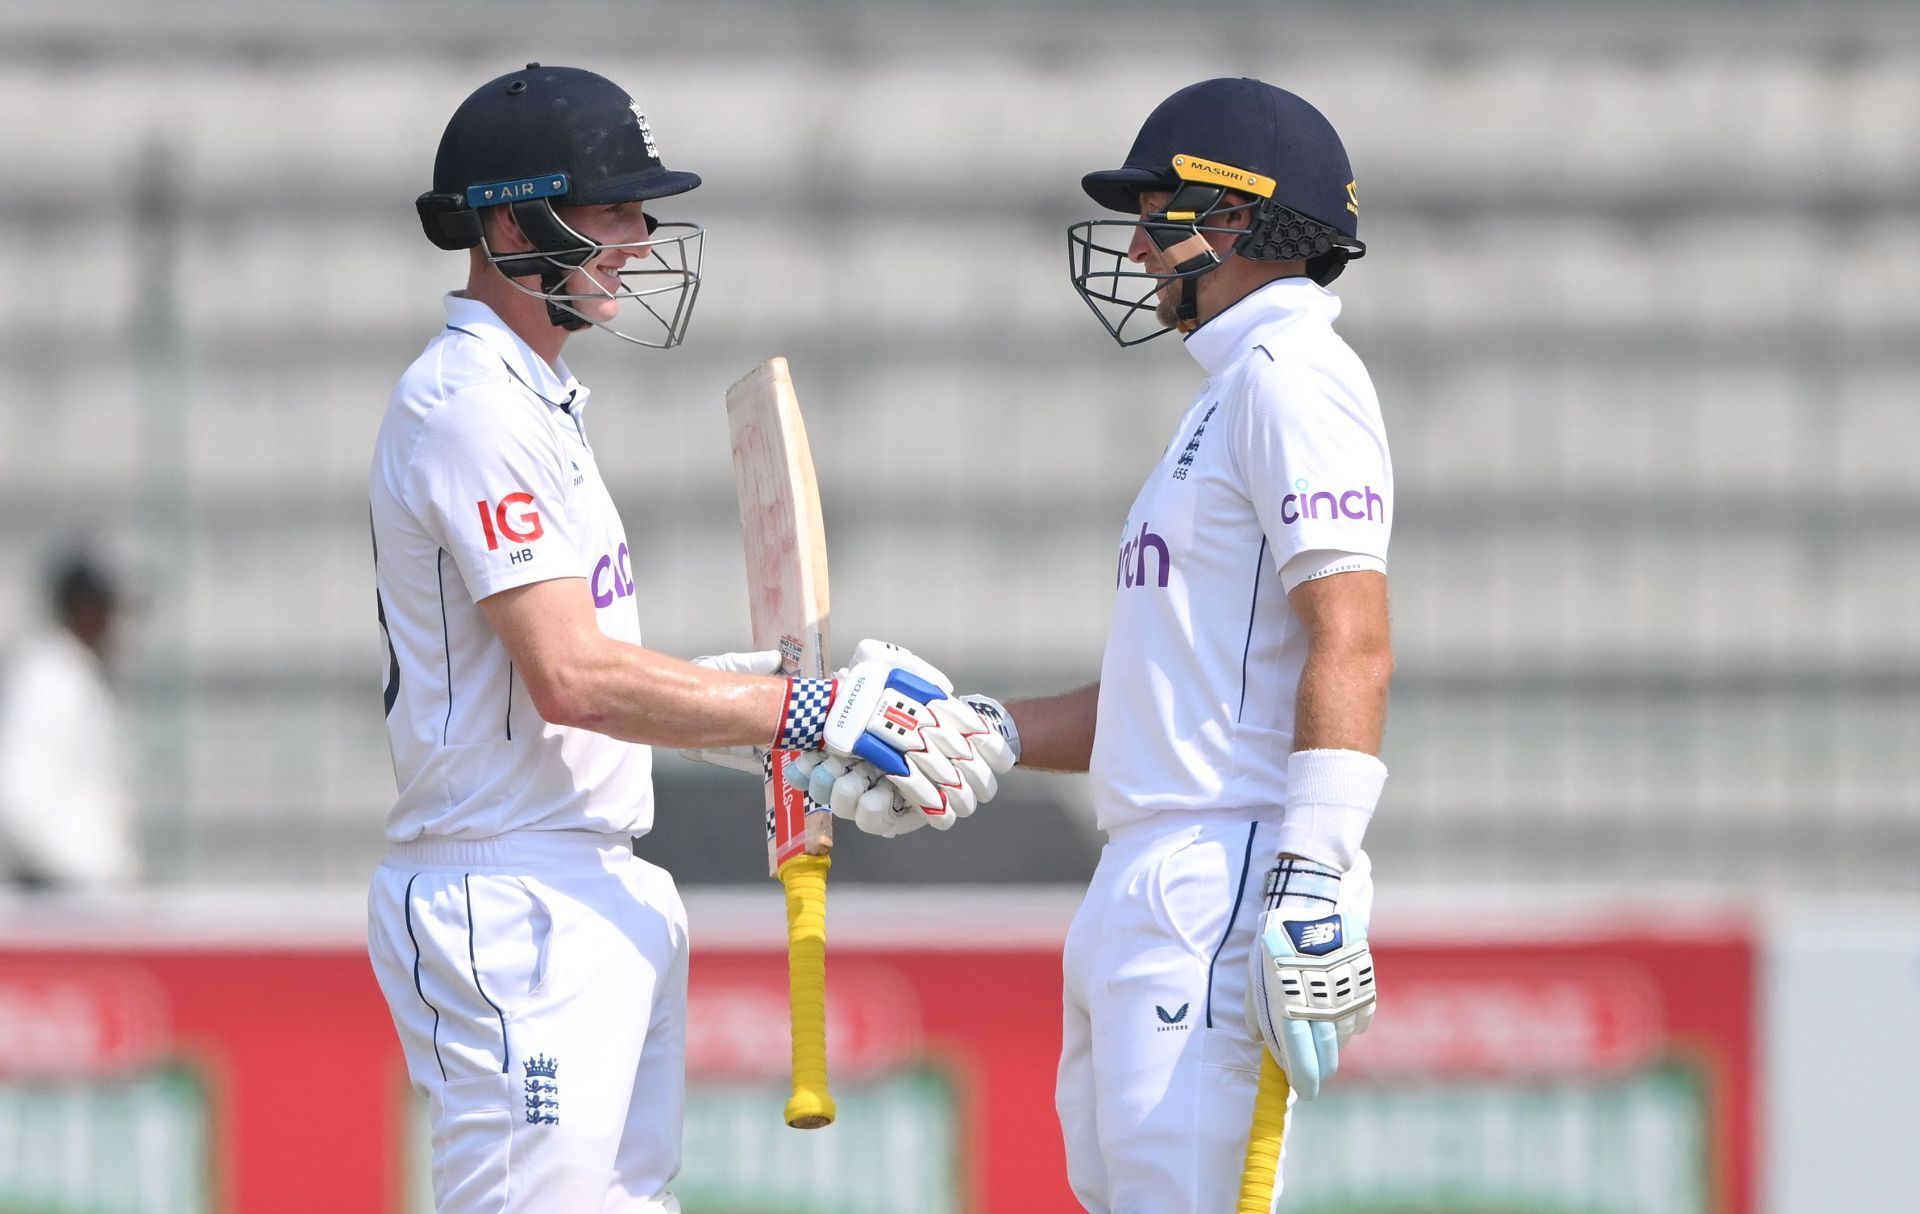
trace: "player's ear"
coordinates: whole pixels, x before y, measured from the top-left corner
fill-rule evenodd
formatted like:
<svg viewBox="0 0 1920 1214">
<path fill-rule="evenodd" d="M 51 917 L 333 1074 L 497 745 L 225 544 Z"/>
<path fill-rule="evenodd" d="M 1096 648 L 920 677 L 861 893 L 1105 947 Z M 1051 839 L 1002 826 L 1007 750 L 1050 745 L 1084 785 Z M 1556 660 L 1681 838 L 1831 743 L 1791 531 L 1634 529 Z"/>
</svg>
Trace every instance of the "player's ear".
<svg viewBox="0 0 1920 1214">
<path fill-rule="evenodd" d="M 496 254 L 529 251 L 532 247 L 513 213 L 511 206 L 494 206 L 481 210 L 481 219 L 488 246 Z"/>
</svg>

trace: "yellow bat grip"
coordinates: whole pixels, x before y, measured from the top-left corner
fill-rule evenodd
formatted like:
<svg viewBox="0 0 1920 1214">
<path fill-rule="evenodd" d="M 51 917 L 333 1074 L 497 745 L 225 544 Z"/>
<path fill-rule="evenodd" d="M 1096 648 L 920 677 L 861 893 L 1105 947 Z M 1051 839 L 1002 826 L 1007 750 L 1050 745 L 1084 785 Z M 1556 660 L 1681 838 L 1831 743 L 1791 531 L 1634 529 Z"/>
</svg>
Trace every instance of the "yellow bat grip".
<svg viewBox="0 0 1920 1214">
<path fill-rule="evenodd" d="M 801 854 L 790 859 L 779 867 L 779 877 L 785 890 L 788 936 L 793 1091 L 785 1109 L 786 1123 L 792 1128 L 817 1129 L 833 1123 L 837 1108 L 828 1090 L 826 1063 L 825 966 L 826 880 L 831 856 Z"/>
<path fill-rule="evenodd" d="M 1263 1047 L 1261 1068 L 1249 1140 L 1244 1161 L 1239 1199 L 1234 1214 L 1271 1214 L 1286 1123 L 1289 1081 L 1270 1051 Z"/>
</svg>

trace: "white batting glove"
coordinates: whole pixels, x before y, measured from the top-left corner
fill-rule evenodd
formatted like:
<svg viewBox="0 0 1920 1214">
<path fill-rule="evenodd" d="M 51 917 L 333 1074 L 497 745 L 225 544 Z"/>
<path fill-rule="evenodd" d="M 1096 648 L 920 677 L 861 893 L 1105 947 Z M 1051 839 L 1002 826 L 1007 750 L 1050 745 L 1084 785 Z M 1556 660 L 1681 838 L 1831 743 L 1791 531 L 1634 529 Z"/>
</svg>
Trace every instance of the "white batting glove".
<svg viewBox="0 0 1920 1214">
<path fill-rule="evenodd" d="M 1266 878 L 1266 903 L 1251 950 L 1246 1013 L 1250 1031 L 1261 1036 L 1301 1098 L 1313 1098 L 1338 1069 L 1341 1053 L 1353 1035 L 1367 1031 L 1377 1006 L 1374 967 L 1367 939 L 1372 877 L 1362 852 L 1346 879 L 1329 866 L 1284 856 Z M 1343 883 L 1354 886 L 1352 896 L 1344 897 Z"/>
<path fill-rule="evenodd" d="M 806 752 L 796 757 L 786 768 L 787 783 L 806 794 L 814 806 L 830 810 L 836 816 L 853 822 L 862 832 L 892 838 L 930 824 L 939 829 L 949 829 L 961 814 L 930 813 L 908 800 L 884 773 L 866 761 L 819 752 Z M 989 729 L 1004 721 L 1002 735 L 1011 754 L 1017 758 L 1018 736 L 1010 717 L 996 701 L 980 694 L 955 698 L 973 709 Z M 990 791 L 980 802 L 990 798 Z"/>
<path fill-rule="evenodd" d="M 890 837 L 929 823 L 943 830 L 997 793 L 997 775 L 1013 766 L 1014 752 L 1007 735 L 987 723 L 973 703 L 951 696 L 951 683 L 942 672 L 908 650 L 869 639 L 856 647 L 852 669 L 845 671 L 822 739 L 831 759 L 788 768 L 790 782 L 807 789 L 813 801 L 854 822 L 861 830 Z M 985 696 L 975 698 L 1000 719 L 1005 711 Z"/>
<path fill-rule="evenodd" d="M 987 765 L 962 767 L 976 793 L 976 805 L 986 803 L 997 791 L 997 775 L 1012 769 L 1019 757 L 1019 736 L 1011 716 L 997 700 L 981 694 L 955 695 L 950 680 L 940 670 L 905 648 L 870 638 L 862 641 L 853 654 L 852 662 L 879 661 L 912 672 L 946 692 L 952 701 L 943 707 L 955 716 Z M 946 828 L 936 821 L 935 827 Z"/>
<path fill-rule="evenodd" d="M 682 756 L 693 761 L 706 763 L 756 775 L 764 775 L 766 747 L 734 746 L 679 750 Z M 731 653 L 693 658 L 691 663 L 708 669 L 738 674 L 773 675 L 779 672 L 782 662 L 781 654 L 776 650 Z"/>
<path fill-rule="evenodd" d="M 962 703 L 969 707 L 985 726 L 1000 736 L 1005 745 L 1004 764 L 991 759 L 998 773 L 1003 774 L 1020 761 L 1022 747 L 1018 728 L 1011 713 L 995 698 L 979 693 L 966 693 L 955 697 Z"/>
<path fill-rule="evenodd" d="M 904 647 L 868 637 L 860 642 L 849 659 L 848 666 L 871 662 L 879 662 L 910 671 L 946 692 L 952 693 L 952 684 L 946 675 L 931 663 Z"/>
<path fill-rule="evenodd" d="M 841 676 L 844 691 L 836 700 L 823 735 L 828 752 L 861 759 L 880 770 L 907 800 L 935 819 L 963 818 L 997 791 L 996 758 L 1005 759 L 1005 742 L 944 689 L 904 669 L 875 662 L 854 667 Z"/>
<path fill-rule="evenodd" d="M 817 751 L 798 753 L 785 769 L 788 783 L 806 795 L 813 807 L 829 809 L 835 816 L 850 821 L 863 832 L 889 838 L 908 833 L 934 821 L 920 806 L 909 803 L 883 772 L 864 761 Z M 936 819 L 950 823 L 954 818 L 950 815 Z"/>
</svg>

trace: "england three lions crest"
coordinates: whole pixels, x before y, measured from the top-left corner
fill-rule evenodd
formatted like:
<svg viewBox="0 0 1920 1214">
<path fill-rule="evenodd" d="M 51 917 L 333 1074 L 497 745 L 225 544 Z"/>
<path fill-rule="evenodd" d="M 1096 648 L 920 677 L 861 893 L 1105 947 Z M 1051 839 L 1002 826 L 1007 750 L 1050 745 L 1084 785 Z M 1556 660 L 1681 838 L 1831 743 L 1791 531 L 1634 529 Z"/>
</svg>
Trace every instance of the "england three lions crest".
<svg viewBox="0 0 1920 1214">
<path fill-rule="evenodd" d="M 557 1077 L 558 1059 L 537 1054 L 523 1060 L 525 1106 L 527 1123 L 556 1125 L 559 1120 L 559 1091 Z"/>
</svg>

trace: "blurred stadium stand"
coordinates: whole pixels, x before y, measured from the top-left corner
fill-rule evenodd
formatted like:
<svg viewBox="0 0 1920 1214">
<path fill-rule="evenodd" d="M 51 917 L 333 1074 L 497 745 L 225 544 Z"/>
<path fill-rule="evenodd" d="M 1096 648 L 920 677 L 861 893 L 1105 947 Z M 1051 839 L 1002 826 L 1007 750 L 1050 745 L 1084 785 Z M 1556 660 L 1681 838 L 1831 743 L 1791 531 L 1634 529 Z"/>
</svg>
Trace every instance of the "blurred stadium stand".
<svg viewBox="0 0 1920 1214">
<path fill-rule="evenodd" d="M 422 240 L 412 217 L 444 118 L 474 84 L 529 59 L 590 65 L 635 91 L 671 164 L 703 173 L 706 187 L 659 210 L 709 227 L 707 276 L 687 347 L 664 355 L 589 336 L 569 356 L 596 394 L 588 424 L 632 537 L 649 643 L 682 655 L 742 646 L 746 618 L 721 392 L 763 356 L 791 356 L 824 482 L 840 644 L 878 634 L 921 649 L 973 687 L 1024 694 L 1089 680 L 1098 669 L 1118 526 L 1197 377 L 1173 341 L 1116 351 L 1065 282 L 1063 228 L 1091 214 L 1077 175 L 1116 161 L 1151 104 L 1191 79 L 1244 71 L 1297 90 L 1329 112 L 1353 151 L 1370 255 L 1341 282 L 1344 333 L 1371 365 L 1388 417 L 1400 487 L 1393 577 L 1399 663 L 1386 758 L 1396 773 L 1370 841 L 1384 876 L 1920 890 L 1920 114 L 1920 10 L 1909 4 L 1192 5 L 1176 40 L 1145 5 L 577 3 L 179 3 L 10 1 L 0 12 L 0 113 L 8 114 L 0 238 L 17 256 L 0 308 L 0 625 L 27 618 L 38 554 L 72 525 L 104 525 L 137 550 L 150 591 L 127 657 L 154 866 L 164 881 L 358 881 L 375 861 L 392 783 L 382 730 L 364 482 L 370 444 L 390 384 L 439 324 L 439 297 L 464 267 Z M 1075 781 L 1017 776 L 1008 795 L 952 837 L 875 848 L 848 837 L 836 880 L 1076 879 L 1096 848 Z M 689 882 L 751 879 L 760 871 L 755 790 L 663 755 L 654 854 Z"/>
</svg>

